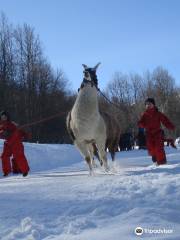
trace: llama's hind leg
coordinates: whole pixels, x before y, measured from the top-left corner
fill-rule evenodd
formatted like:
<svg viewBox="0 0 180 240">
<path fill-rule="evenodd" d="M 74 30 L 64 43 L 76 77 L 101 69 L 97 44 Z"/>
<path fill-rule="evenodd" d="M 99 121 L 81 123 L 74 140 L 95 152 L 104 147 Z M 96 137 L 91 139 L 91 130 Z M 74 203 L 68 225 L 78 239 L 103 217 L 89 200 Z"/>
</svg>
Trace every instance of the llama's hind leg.
<svg viewBox="0 0 180 240">
<path fill-rule="evenodd" d="M 88 152 L 88 147 L 86 143 L 80 142 L 75 142 L 75 144 L 80 151 L 81 153 L 84 157 L 89 167 L 90 173 L 91 175 L 93 171 L 91 157 L 89 150 Z"/>
<path fill-rule="evenodd" d="M 113 162 L 115 159 L 115 153 L 113 149 L 110 153 L 112 160 Z"/>
</svg>

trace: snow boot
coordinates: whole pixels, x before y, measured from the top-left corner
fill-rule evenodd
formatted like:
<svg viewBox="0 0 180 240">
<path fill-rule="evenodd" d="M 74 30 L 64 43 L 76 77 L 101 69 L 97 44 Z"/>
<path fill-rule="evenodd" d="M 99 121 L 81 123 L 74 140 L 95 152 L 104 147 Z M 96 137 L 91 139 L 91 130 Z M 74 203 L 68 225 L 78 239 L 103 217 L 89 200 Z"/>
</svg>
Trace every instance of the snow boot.
<svg viewBox="0 0 180 240">
<path fill-rule="evenodd" d="M 155 156 L 152 156 L 152 159 L 153 163 L 156 163 L 157 161 Z"/>
<path fill-rule="evenodd" d="M 28 174 L 28 172 L 24 172 L 26 173 L 23 173 L 23 177 L 26 177 Z"/>
</svg>

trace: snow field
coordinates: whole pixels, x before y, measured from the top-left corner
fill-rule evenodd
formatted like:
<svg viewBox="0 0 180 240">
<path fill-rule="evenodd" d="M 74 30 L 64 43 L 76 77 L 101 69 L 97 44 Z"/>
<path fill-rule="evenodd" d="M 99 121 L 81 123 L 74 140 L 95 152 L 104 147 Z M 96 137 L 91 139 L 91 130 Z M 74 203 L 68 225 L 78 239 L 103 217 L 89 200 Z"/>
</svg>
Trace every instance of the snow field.
<svg viewBox="0 0 180 240">
<path fill-rule="evenodd" d="M 89 176 L 87 166 L 77 150 L 71 145 L 61 145 L 35 144 L 25 143 L 25 151 L 31 167 L 31 173 L 28 177 L 24 178 L 20 175 L 13 175 L 6 178 L 0 178 L 0 236 L 2 240 L 103 240 L 110 240 L 157 239 L 180 240 L 180 208 L 179 204 L 180 194 L 180 149 L 177 150 L 166 148 L 168 163 L 167 165 L 158 167 L 153 166 L 150 159 L 147 155 L 147 151 L 139 150 L 117 153 L 116 162 L 113 166 L 111 163 L 111 174 L 106 174 L 98 167 L 95 171 L 95 176 Z M 168 234 L 148 233 L 144 233 L 142 238 L 133 232 L 138 225 L 144 229 L 169 229 L 173 231 Z"/>
</svg>

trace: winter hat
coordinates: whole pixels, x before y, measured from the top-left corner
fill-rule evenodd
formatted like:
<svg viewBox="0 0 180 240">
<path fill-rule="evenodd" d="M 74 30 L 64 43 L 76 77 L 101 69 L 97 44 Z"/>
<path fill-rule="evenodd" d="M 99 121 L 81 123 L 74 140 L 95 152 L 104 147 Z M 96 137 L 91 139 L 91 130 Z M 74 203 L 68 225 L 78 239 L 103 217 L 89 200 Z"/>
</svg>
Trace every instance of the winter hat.
<svg viewBox="0 0 180 240">
<path fill-rule="evenodd" d="M 155 102 L 154 98 L 147 98 L 145 101 L 145 105 L 147 103 L 151 103 L 155 106 L 156 105 Z"/>
<path fill-rule="evenodd" d="M 8 120 L 10 120 L 10 116 L 8 112 L 3 110 L 3 111 L 0 112 L 0 117 L 4 115 L 6 116 Z"/>
</svg>

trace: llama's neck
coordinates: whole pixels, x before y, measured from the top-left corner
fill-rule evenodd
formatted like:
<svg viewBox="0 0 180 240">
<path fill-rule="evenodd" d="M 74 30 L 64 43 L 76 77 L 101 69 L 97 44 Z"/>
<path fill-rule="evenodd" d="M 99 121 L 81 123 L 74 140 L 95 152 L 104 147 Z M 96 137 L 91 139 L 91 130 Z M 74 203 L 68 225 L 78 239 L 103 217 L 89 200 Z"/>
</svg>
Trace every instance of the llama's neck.
<svg viewBox="0 0 180 240">
<path fill-rule="evenodd" d="M 97 90 L 94 86 L 92 87 L 89 85 L 81 89 L 76 100 L 75 105 L 77 111 L 83 111 L 84 115 L 85 114 L 87 113 L 88 115 L 91 114 L 98 112 L 98 103 Z"/>
</svg>

